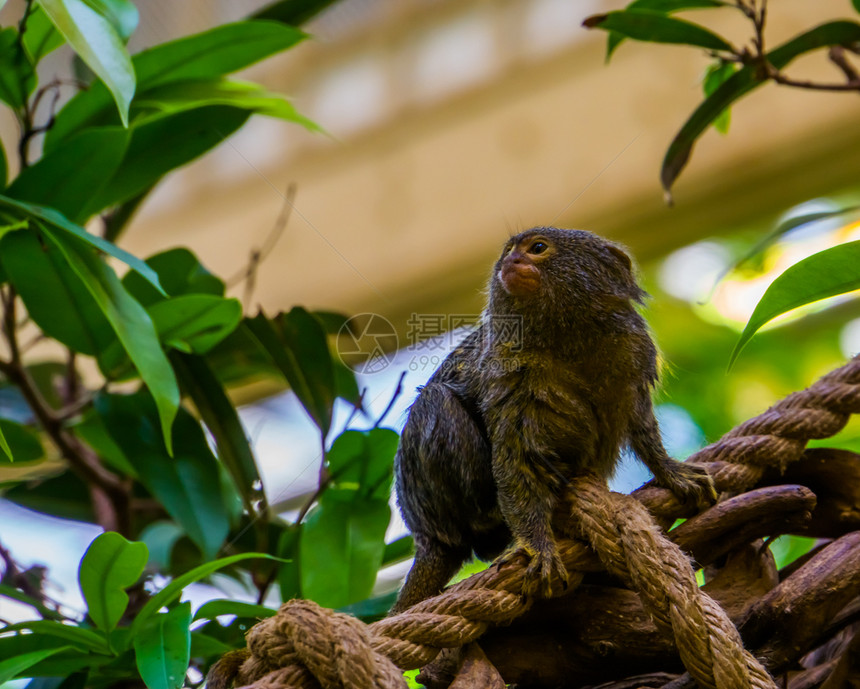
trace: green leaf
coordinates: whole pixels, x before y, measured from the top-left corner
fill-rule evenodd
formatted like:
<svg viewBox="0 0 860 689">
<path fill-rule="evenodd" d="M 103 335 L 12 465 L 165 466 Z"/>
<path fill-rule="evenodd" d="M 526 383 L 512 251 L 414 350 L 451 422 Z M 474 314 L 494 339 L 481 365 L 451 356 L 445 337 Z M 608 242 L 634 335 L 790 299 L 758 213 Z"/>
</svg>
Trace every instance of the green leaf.
<svg viewBox="0 0 860 689">
<path fill-rule="evenodd" d="M 301 596 L 301 575 L 300 546 L 303 524 L 291 524 L 284 529 L 278 540 L 277 551 L 278 555 L 285 560 L 279 567 L 277 578 L 281 600 L 284 601 Z"/>
<path fill-rule="evenodd" d="M 366 598 L 372 589 L 385 549 L 384 536 L 390 520 L 390 510 L 387 499 L 375 498 L 367 500 L 356 498 L 356 491 L 328 489 L 323 495 L 318 505 L 311 510 L 303 527 L 300 545 L 302 595 L 326 607 L 337 608 Z"/>
<path fill-rule="evenodd" d="M 286 50 L 306 36 L 300 30 L 270 21 L 245 21 L 220 26 L 208 31 L 158 45 L 135 55 L 133 61 L 138 83 L 137 97 L 145 97 L 148 89 L 173 82 L 217 78 L 244 68 L 272 54 Z M 53 127 L 46 136 L 45 147 L 49 150 L 72 133 L 86 127 L 112 123 L 115 116 L 111 110 L 109 93 L 97 82 L 90 90 L 76 95 L 59 113 Z"/>
<path fill-rule="evenodd" d="M 346 613 L 356 617 L 368 624 L 385 617 L 395 602 L 398 594 L 397 590 L 391 592 L 370 598 L 339 608 L 338 612 Z"/>
<path fill-rule="evenodd" d="M 816 212 L 790 217 L 777 225 L 773 230 L 760 240 L 720 275 L 720 279 L 746 263 L 793 230 L 808 224 L 842 215 L 857 213 L 860 209 L 860 205 L 853 205 L 829 211 Z"/>
<path fill-rule="evenodd" d="M 242 308 L 238 299 L 226 299 L 221 296 L 193 294 L 175 297 L 152 305 L 148 309 L 161 341 L 183 352 L 202 354 L 207 352 L 237 327 L 242 317 Z"/>
<path fill-rule="evenodd" d="M 793 230 L 810 223 L 860 211 L 860 205 L 854 205 L 827 211 L 822 211 L 791 217 L 780 223 L 767 237 L 767 245 L 756 245 L 756 250 L 760 251 L 777 239 Z"/>
<path fill-rule="evenodd" d="M 173 248 L 147 258 L 146 263 L 156 274 L 165 292 L 172 297 L 191 294 L 208 294 L 218 296 L 224 296 L 225 288 L 222 280 L 208 271 L 191 251 L 185 248 Z M 136 273 L 128 272 L 122 281 L 126 289 L 142 304 L 147 307 L 164 300 L 165 296 L 156 290 Z"/>
<path fill-rule="evenodd" d="M 335 392 L 335 385 L 333 365 L 324 330 L 319 321 L 301 307 L 295 307 L 287 314 L 282 314 L 271 321 L 262 314 L 246 321 L 251 331 L 282 373 L 304 407 L 325 435 L 329 431 Z"/>
<path fill-rule="evenodd" d="M 135 71 L 122 39 L 112 24 L 84 0 L 39 0 L 40 4 L 54 25 L 85 63 L 101 80 L 112 94 L 123 125 L 128 126 L 128 111 L 135 92 Z"/>
<path fill-rule="evenodd" d="M 732 51 L 732 45 L 722 38 L 701 26 L 687 21 L 670 17 L 660 13 L 640 10 L 622 10 L 589 17 L 582 24 L 587 28 L 597 28 L 615 32 L 627 38 L 643 41 L 662 43 L 690 45 L 718 51 Z"/>
<path fill-rule="evenodd" d="M 129 132 L 121 127 L 105 127 L 86 130 L 70 137 L 31 166 L 23 170 L 7 189 L 6 194 L 15 199 L 37 203 L 54 208 L 76 223 L 83 223 L 90 214 L 86 210 L 91 198 L 114 177 L 123 159 L 129 140 Z"/>
<path fill-rule="evenodd" d="M 332 361 L 334 377 L 334 388 L 336 396 L 361 409 L 362 399 L 361 394 L 356 380 L 355 373 L 338 358 L 333 357 Z"/>
<path fill-rule="evenodd" d="M 699 9 L 716 8 L 730 6 L 729 3 L 719 0 L 635 0 L 626 7 L 626 10 L 646 10 L 663 13 L 671 13 L 691 9 Z"/>
<path fill-rule="evenodd" d="M 734 63 L 719 61 L 710 66 L 707 71 L 703 83 L 703 90 L 706 97 L 714 93 L 720 85 L 721 85 L 737 71 L 737 67 Z M 726 108 L 715 119 L 713 123 L 715 128 L 721 133 L 725 134 L 728 130 L 730 122 L 730 109 Z"/>
<path fill-rule="evenodd" d="M 103 215 L 104 238 L 108 241 L 112 242 L 116 242 L 147 197 L 155 185 L 145 189 L 128 200 L 121 203 L 112 209 L 111 212 Z"/>
<path fill-rule="evenodd" d="M 17 465 L 38 461 L 44 459 L 44 451 L 38 433 L 33 429 L 18 423 L 4 419 L 0 419 L 0 448 L 10 461 L 14 460 Z M 0 456 L 0 467 L 5 462 Z"/>
<path fill-rule="evenodd" d="M 67 646 L 57 648 L 40 650 L 22 654 L 0 661 L 0 685 L 18 677 L 28 677 L 25 673 L 28 669 L 35 665 L 44 659 L 69 649 Z"/>
<path fill-rule="evenodd" d="M 791 266 L 774 280 L 757 305 L 733 351 L 729 365 L 731 367 L 743 347 L 764 324 L 777 316 L 803 305 L 860 288 L 860 272 L 856 269 L 860 259 L 860 241 L 853 241 L 817 253 Z"/>
<path fill-rule="evenodd" d="M 854 8 L 856 11 L 860 12 L 860 0 L 852 0 L 852 4 Z"/>
<path fill-rule="evenodd" d="M 44 635 L 30 634 L 21 634 L 8 637 L 0 638 L 0 660 L 17 659 L 24 655 L 38 651 L 55 651 L 42 660 L 30 665 L 26 672 L 18 673 L 26 677 L 65 677 L 85 667 L 97 667 L 111 660 L 111 656 L 100 656 L 69 647 L 63 639 Z"/>
<path fill-rule="evenodd" d="M 190 644 L 191 602 L 183 602 L 170 612 L 157 614 L 148 620 L 133 637 L 136 663 L 138 670 L 148 689 L 178 689 L 183 685 L 190 660 Z"/>
<path fill-rule="evenodd" d="M 202 633 L 198 631 L 191 631 L 191 657 L 197 659 L 204 659 L 219 657 L 232 650 L 235 650 L 234 646 L 229 645 L 211 636 Z"/>
<path fill-rule="evenodd" d="M 93 196 L 88 208 L 90 212 L 96 212 L 132 198 L 152 186 L 170 171 L 193 160 L 220 143 L 245 123 L 250 115 L 249 111 L 223 106 L 210 106 L 179 113 L 154 116 L 135 122 L 131 129 L 131 137 L 125 156 L 116 173 L 108 184 Z"/>
<path fill-rule="evenodd" d="M 634 0 L 624 9 L 628 10 L 643 10 L 666 14 L 691 9 L 700 9 L 722 7 L 727 4 L 718 0 Z M 624 35 L 610 30 L 607 39 L 607 46 L 606 61 L 608 62 L 616 49 L 625 39 Z"/>
<path fill-rule="evenodd" d="M 151 394 L 157 407 L 167 453 L 172 453 L 171 427 L 179 406 L 179 389 L 173 370 L 160 346 L 154 326 L 144 308 L 125 291 L 112 268 L 89 251 L 83 250 L 69 242 L 57 242 L 72 267 L 78 274 L 103 311 Z"/>
<path fill-rule="evenodd" d="M 207 558 L 215 557 L 229 531 L 229 519 L 225 505 L 226 498 L 220 484 L 218 464 L 210 449 L 199 423 L 181 407 L 176 415 L 173 458 L 169 456 L 158 433 L 158 416 L 147 396 L 138 392 L 134 395 L 100 395 L 95 402 L 95 406 L 111 436 L 137 471 L 141 482 L 158 500 L 174 520 L 179 524 Z"/>
<path fill-rule="evenodd" d="M 222 615 L 234 615 L 241 618 L 245 618 L 264 619 L 275 615 L 278 611 L 264 606 L 226 599 L 217 599 L 208 602 L 201 606 L 194 615 L 194 621 L 202 619 L 207 619 L 212 620 Z"/>
<path fill-rule="evenodd" d="M 236 409 L 204 358 L 173 353 L 171 358 L 183 392 L 190 396 L 202 419 L 214 438 L 220 460 L 230 475 L 236 488 L 242 496 L 243 502 L 250 515 L 258 511 L 253 507 L 258 500 L 265 500 L 265 493 L 255 458 Z"/>
<path fill-rule="evenodd" d="M 251 319 L 246 317 L 229 336 L 206 355 L 207 363 L 218 379 L 225 385 L 239 385 L 262 379 L 284 381 L 283 375 L 252 332 L 248 324 Z"/>
<path fill-rule="evenodd" d="M 277 23 L 264 21 L 246 21 L 218 26 L 210 30 L 156 46 L 135 56 L 135 64 L 141 84 L 149 88 L 173 82 L 218 77 L 240 70 L 272 54 L 286 50 L 306 37 L 300 30 Z"/>
<path fill-rule="evenodd" d="M 137 634 L 146 622 L 163 607 L 168 605 L 178 598 L 185 587 L 206 577 L 218 570 L 241 561 L 249 559 L 267 559 L 276 561 L 279 559 L 265 553 L 242 553 L 203 564 L 176 578 L 151 598 L 143 607 L 133 621 L 130 629 L 132 637 Z"/>
<path fill-rule="evenodd" d="M 48 608 L 41 602 L 8 585 L 0 583 L 0 595 L 32 607 L 45 619 L 61 619 L 60 614 Z"/>
<path fill-rule="evenodd" d="M 356 490 L 361 497 L 386 499 L 390 494 L 394 457 L 399 439 L 397 433 L 392 430 L 383 428 L 376 428 L 368 431 L 347 430 L 336 438 L 326 456 L 327 462 L 334 486 Z"/>
<path fill-rule="evenodd" d="M 662 162 L 661 179 L 664 189 L 668 192 L 687 162 L 697 139 L 720 114 L 733 103 L 765 82 L 767 78 L 759 73 L 758 66 L 745 66 L 728 79 L 696 109 L 672 141 Z M 845 45 L 860 41 L 860 25 L 846 21 L 836 21 L 823 24 L 793 38 L 767 54 L 767 60 L 775 69 L 782 69 L 797 57 L 812 50 L 833 45 Z"/>
<path fill-rule="evenodd" d="M 43 243 L 36 232 L 24 230 L 6 234 L 0 242 L 0 262 L 24 303 L 31 318 L 47 336 L 57 340 L 74 351 L 93 356 L 106 349 L 116 338 L 109 322 L 90 293 L 58 247 L 50 241 Z"/>
<path fill-rule="evenodd" d="M 386 544 L 384 552 L 382 567 L 406 560 L 414 556 L 415 550 L 414 538 L 410 535 L 406 535 Z"/>
<path fill-rule="evenodd" d="M 35 5 L 26 21 L 26 30 L 23 36 L 23 43 L 32 64 L 36 65 L 40 60 L 51 52 L 65 43 L 65 39 L 56 29 L 44 11 L 39 5 Z"/>
<path fill-rule="evenodd" d="M 277 21 L 294 26 L 300 26 L 333 4 L 337 0 L 282 0 L 266 7 L 256 12 L 251 18 Z"/>
<path fill-rule="evenodd" d="M 115 442 L 105 426 L 103 420 L 97 413 L 90 411 L 81 422 L 73 427 L 75 434 L 90 446 L 97 454 L 101 460 L 111 468 L 120 472 L 125 476 L 138 479 L 139 475 L 122 450 Z M 141 536 L 140 540 L 145 541 Z"/>
<path fill-rule="evenodd" d="M 92 651 L 96 653 L 109 653 L 110 650 L 104 636 L 92 630 L 80 626 L 67 624 L 52 620 L 37 620 L 33 621 L 27 621 L 3 627 L 0 633 L 5 634 L 20 631 L 29 631 L 35 634 L 57 637 L 66 641 L 84 650 Z"/>
<path fill-rule="evenodd" d="M 12 28 L 7 28 L 0 31 L 0 99 L 16 110 L 23 108 L 28 96 L 36 86 L 36 77 L 32 66 L 23 51 L 20 50 L 18 43 L 18 32 Z"/>
<path fill-rule="evenodd" d="M 170 83 L 152 88 L 135 100 L 135 108 L 164 113 L 175 113 L 215 105 L 229 106 L 259 114 L 282 119 L 300 124 L 311 131 L 322 131 L 318 125 L 298 113 L 289 101 L 282 96 L 267 91 L 258 84 L 220 79 L 205 79 Z"/>
<path fill-rule="evenodd" d="M 13 462 L 15 457 L 11 449 L 3 431 L 0 425 L 0 449 L 5 456 L 9 462 Z"/>
<path fill-rule="evenodd" d="M 7 209 L 15 218 L 39 220 L 43 223 L 47 232 L 55 236 L 70 235 L 100 251 L 105 253 L 125 263 L 147 280 L 157 289 L 161 291 L 161 287 L 156 273 L 140 259 L 111 243 L 86 231 L 83 227 L 69 221 L 65 216 L 53 209 L 30 203 L 20 201 L 0 195 L 0 209 Z"/>
<path fill-rule="evenodd" d="M 89 489 L 85 483 L 73 473 L 67 471 L 59 475 L 41 480 L 34 485 L 29 483 L 18 485 L 4 492 L 4 498 L 29 509 L 63 519 L 69 519 L 92 523 L 96 521 Z"/>
<path fill-rule="evenodd" d="M 128 0 L 85 0 L 86 3 L 109 21 L 123 41 L 127 41 L 136 29 L 139 21 L 139 13 L 134 4 Z"/>
<path fill-rule="evenodd" d="M 119 534 L 114 532 L 105 532 L 96 538 L 89 546 L 80 564 L 79 573 L 79 584 L 88 606 L 88 615 L 102 631 L 109 632 L 114 629 L 125 611 L 129 601 L 125 589 L 137 582 L 142 573 L 147 560 L 147 550 L 145 544 L 138 542 L 129 542 Z"/>
<path fill-rule="evenodd" d="M 608 63 L 616 50 L 625 39 L 625 36 L 615 31 L 607 31 L 607 45 L 605 58 L 605 62 Z"/>
<path fill-rule="evenodd" d="M 147 545 L 149 552 L 149 562 L 160 571 L 168 571 L 171 565 L 173 549 L 176 543 L 186 533 L 177 525 L 173 521 L 161 520 L 148 525 L 140 532 L 139 539 Z"/>
</svg>

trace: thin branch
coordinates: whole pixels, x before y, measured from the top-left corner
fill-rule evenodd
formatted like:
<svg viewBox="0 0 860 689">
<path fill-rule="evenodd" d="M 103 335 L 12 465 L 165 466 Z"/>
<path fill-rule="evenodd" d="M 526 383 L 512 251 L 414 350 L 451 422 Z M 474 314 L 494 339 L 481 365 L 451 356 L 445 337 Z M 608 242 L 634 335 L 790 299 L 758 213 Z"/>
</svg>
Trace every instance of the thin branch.
<svg viewBox="0 0 860 689">
<path fill-rule="evenodd" d="M 284 197 L 284 201 L 281 211 L 261 247 L 251 250 L 247 265 L 225 281 L 227 286 L 232 287 L 245 280 L 245 286 L 242 303 L 248 305 L 251 299 L 256 282 L 257 273 L 260 265 L 269 255 L 279 241 L 289 221 L 294 205 L 297 187 L 295 183 L 291 183 L 287 189 Z"/>
<path fill-rule="evenodd" d="M 843 73 L 849 83 L 853 82 L 860 83 L 860 74 L 848 60 L 845 54 L 845 49 L 841 46 L 831 46 L 828 52 L 828 57 Z"/>
<path fill-rule="evenodd" d="M 300 525 L 311 508 L 317 501 L 328 487 L 332 480 L 332 476 L 329 476 L 320 481 L 316 490 L 308 499 L 301 508 L 296 518 L 295 523 Z"/>
<path fill-rule="evenodd" d="M 5 566 L 0 582 L 18 590 L 32 600 L 30 604 L 34 606 L 44 618 L 58 620 L 66 619 L 59 613 L 60 603 L 50 598 L 43 590 L 41 584 L 44 580 L 45 568 L 40 566 L 23 569 L 14 559 L 9 551 L 0 543 L 0 558 Z M 53 608 L 46 606 L 50 603 Z"/>
<path fill-rule="evenodd" d="M 343 426 L 344 430 L 348 429 L 358 413 L 366 413 L 364 410 L 364 400 L 369 389 L 365 387 L 360 392 L 357 402 L 353 407 L 348 418 L 346 420 Z"/>
<path fill-rule="evenodd" d="M 29 166 L 28 153 L 28 142 L 32 136 L 33 124 L 33 112 L 27 102 L 26 94 L 27 88 L 22 78 L 17 84 L 23 97 L 23 106 L 17 114 L 21 126 L 22 134 L 18 144 L 19 163 L 22 170 Z M 20 65 L 26 60 L 23 38 L 27 28 L 27 21 L 33 10 L 33 0 L 26 0 L 24 11 L 18 25 L 18 32 L 16 42 L 16 59 Z"/>
<path fill-rule="evenodd" d="M 23 365 L 15 327 L 16 295 L 14 288 L 9 288 L 2 292 L 3 318 L 3 332 L 7 341 L 10 353 L 10 361 L 0 361 L 0 371 L 10 382 L 18 387 L 40 424 L 72 468 L 86 480 L 104 492 L 116 507 L 127 506 L 128 498 L 126 487 L 119 477 L 106 469 L 99 461 L 94 452 L 63 427 L 63 419 L 47 403 L 27 370 Z M 118 521 L 125 518 L 117 514 Z"/>
<path fill-rule="evenodd" d="M 375 422 L 373 428 L 378 428 L 387 415 L 389 414 L 395 403 L 402 393 L 403 389 L 403 382 L 407 372 L 404 370 L 401 374 L 393 394 L 388 404 L 382 413 Z"/>
<path fill-rule="evenodd" d="M 860 80 L 852 81 L 841 84 L 830 84 L 801 80 L 796 80 L 785 76 L 768 64 L 768 78 L 778 84 L 795 88 L 820 91 L 841 92 L 860 91 Z"/>
</svg>

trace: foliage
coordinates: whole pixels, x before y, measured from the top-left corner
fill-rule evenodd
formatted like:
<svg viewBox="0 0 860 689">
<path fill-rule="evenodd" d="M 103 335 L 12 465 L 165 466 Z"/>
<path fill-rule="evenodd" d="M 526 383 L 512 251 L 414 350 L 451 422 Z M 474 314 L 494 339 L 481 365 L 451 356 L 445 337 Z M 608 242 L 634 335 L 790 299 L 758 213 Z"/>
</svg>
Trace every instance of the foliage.
<svg viewBox="0 0 860 689">
<path fill-rule="evenodd" d="M 765 50 L 765 28 L 767 16 L 767 0 L 634 0 L 623 10 L 588 17 L 583 24 L 588 28 L 598 28 L 608 32 L 607 61 L 625 38 L 655 43 L 670 43 L 705 49 L 714 61 L 703 78 L 704 100 L 692 114 L 669 145 L 662 164 L 661 179 L 667 199 L 671 202 L 671 188 L 690 158 L 694 145 L 712 124 L 724 134 L 728 129 L 730 106 L 741 98 L 769 81 L 794 88 L 853 93 L 860 93 L 860 73 L 847 57 L 851 54 L 860 55 L 860 23 L 844 20 L 826 22 L 802 32 L 772 49 Z M 850 242 L 805 259 L 784 273 L 773 283 L 756 308 L 732 354 L 731 362 L 760 327 L 773 318 L 792 309 L 821 299 L 855 290 L 860 282 L 856 268 L 856 246 Z M 678 11 L 716 9 L 739 12 L 752 24 L 752 36 L 748 46 L 737 47 L 724 37 L 703 26 L 674 16 Z M 828 49 L 828 59 L 844 78 L 844 82 L 824 83 L 794 79 L 785 73 L 785 68 L 798 57 L 824 48 Z M 774 238 L 794 228 L 784 226 L 774 233 Z M 821 218 L 808 218 L 799 220 L 794 226 Z M 857 210 L 852 207 L 832 213 L 837 214 Z M 854 0 L 853 9 L 860 14 L 860 4 Z"/>
<path fill-rule="evenodd" d="M 71 618 L 0 545 L 4 567 L 0 596 L 31 606 L 36 618 L 0 629 L 0 681 L 30 677 L 99 688 L 117 684 L 172 689 L 199 678 L 214 657 L 243 644 L 248 622 L 274 613 L 264 605 L 225 600 L 208 602 L 192 617 L 190 603 L 180 601 L 184 588 L 219 571 L 250 588 L 258 601 L 302 595 L 370 617 L 387 611 L 390 599 L 367 599 L 381 564 L 409 555 L 412 541 L 384 542 L 396 433 L 381 427 L 328 439 L 336 397 L 360 405 L 355 377 L 330 352 L 332 314 L 316 314 L 299 307 L 278 315 L 243 316 L 240 302 L 225 295 L 225 284 L 185 248 L 173 248 L 141 261 L 115 244 L 135 210 L 164 175 L 207 152 L 258 113 L 317 130 L 282 97 L 228 76 L 268 56 L 293 48 L 306 36 L 295 26 L 330 4 L 332 0 L 288 0 L 265 7 L 254 17 L 129 54 L 125 44 L 137 25 L 137 10 L 129 0 L 29 0 L 16 26 L 0 29 L 0 98 L 21 124 L 18 151 L 4 151 L 0 189 L 0 274 L 5 352 L 0 358 L 0 390 L 9 401 L 0 420 L 0 482 L 5 498 L 59 517 L 83 519 L 104 527 L 80 562 L 79 584 L 88 608 L 83 619 Z M 290 386 L 319 430 L 322 450 L 319 490 L 292 524 L 271 512 L 254 454 L 230 397 L 230 389 L 260 375 Z M 96 76 L 89 86 L 58 81 L 39 84 L 39 60 L 65 44 Z M 26 341 L 52 340 L 55 359 L 32 362 Z M 56 113 L 39 107 L 73 85 L 77 92 Z M 19 173 L 7 182 L 7 159 L 17 153 Z M 44 135 L 41 155 L 34 157 L 32 143 Z M 20 479 L 24 465 L 36 481 Z M 114 269 L 118 262 L 128 269 L 121 278 Z"/>
</svg>

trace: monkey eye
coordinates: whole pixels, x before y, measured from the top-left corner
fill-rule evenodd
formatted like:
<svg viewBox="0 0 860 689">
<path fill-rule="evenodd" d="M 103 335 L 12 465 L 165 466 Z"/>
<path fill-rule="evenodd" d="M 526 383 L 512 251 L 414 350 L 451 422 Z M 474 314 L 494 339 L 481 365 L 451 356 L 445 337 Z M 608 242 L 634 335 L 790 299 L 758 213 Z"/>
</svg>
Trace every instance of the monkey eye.
<svg viewBox="0 0 860 689">
<path fill-rule="evenodd" d="M 544 253 L 548 249 L 548 245 L 544 242 L 538 241 L 531 245 L 528 251 L 529 253 L 537 255 Z"/>
</svg>

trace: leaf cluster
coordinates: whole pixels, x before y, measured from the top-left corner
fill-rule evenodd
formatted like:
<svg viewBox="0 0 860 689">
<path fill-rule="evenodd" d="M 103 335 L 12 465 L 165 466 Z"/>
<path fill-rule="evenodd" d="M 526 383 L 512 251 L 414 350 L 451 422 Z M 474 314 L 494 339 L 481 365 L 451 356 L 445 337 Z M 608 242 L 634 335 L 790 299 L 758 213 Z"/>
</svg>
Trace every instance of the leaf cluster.
<svg viewBox="0 0 860 689">
<path fill-rule="evenodd" d="M 848 55 L 860 55 L 860 23 L 848 20 L 829 21 L 804 31 L 773 48 L 766 48 L 765 29 L 768 9 L 767 0 L 633 0 L 625 9 L 589 17 L 583 22 L 586 28 L 607 30 L 607 61 L 626 39 L 704 49 L 713 62 L 704 74 L 702 85 L 705 97 L 671 141 L 664 157 L 660 173 L 667 200 L 671 201 L 672 186 L 688 162 L 697 141 L 712 125 L 722 133 L 728 132 L 731 105 L 768 82 L 791 87 L 815 90 L 860 93 L 860 69 L 850 61 Z M 759 302 L 731 356 L 730 366 L 748 341 L 760 328 L 774 318 L 795 308 L 828 297 L 852 291 L 860 287 L 860 277 L 856 269 L 856 241 L 823 251 L 796 264 L 776 279 Z M 747 45 L 736 46 L 726 38 L 706 27 L 674 15 L 688 10 L 716 10 L 740 12 L 751 23 L 752 35 Z M 793 79 L 784 70 L 799 57 L 827 48 L 828 59 L 845 80 L 838 83 L 822 83 Z M 755 251 L 760 250 L 795 227 L 833 216 L 856 212 L 857 208 L 852 206 L 832 212 L 795 220 L 790 226 L 778 227 Z M 860 13 L 860 1 L 852 0 L 853 11 Z"/>
<path fill-rule="evenodd" d="M 0 629 L 0 683 L 17 678 L 49 678 L 40 682 L 99 687 L 142 682 L 151 689 L 176 689 L 223 652 L 242 645 L 248 622 L 273 613 L 261 602 L 304 596 L 369 617 L 383 615 L 391 600 L 367 599 L 381 565 L 409 556 L 411 539 L 385 544 L 396 433 L 384 428 L 345 432 L 331 440 L 332 414 L 338 397 L 359 410 L 361 403 L 355 376 L 332 352 L 333 335 L 345 317 L 295 307 L 281 314 L 247 316 L 222 279 L 208 271 L 188 248 L 171 248 L 143 260 L 117 246 L 128 221 L 164 176 L 215 147 L 257 113 L 318 131 L 286 98 L 229 75 L 297 45 L 306 37 L 297 25 L 331 4 L 331 0 L 289 0 L 273 3 L 251 17 L 130 54 L 126 45 L 138 22 L 137 8 L 128 0 L 27 0 L 17 25 L 0 28 L 0 100 L 17 118 L 21 132 L 16 151 L 0 151 L 0 341 L 0 489 L 6 499 L 56 517 L 83 520 L 104 527 L 79 564 L 79 583 L 87 608 L 84 617 L 65 610 L 0 546 L 4 566 L 0 596 L 31 607 L 35 618 Z M 272 512 L 255 453 L 231 398 L 231 390 L 262 377 L 292 390 L 320 433 L 320 482 L 317 491 L 292 521 Z M 192 615 L 190 603 L 180 601 L 185 588 L 216 573 L 239 584 L 254 602 L 212 601 Z M 40 81 L 40 60 L 60 48 L 89 69 L 90 82 Z M 34 359 L 30 344 L 50 340 L 54 359 Z M 18 174 L 9 180 L 7 161 L 16 155 Z M 41 153 L 34 158 L 32 142 L 42 137 Z M 61 109 L 55 105 L 70 88 L 73 92 Z"/>
</svg>

